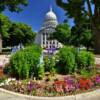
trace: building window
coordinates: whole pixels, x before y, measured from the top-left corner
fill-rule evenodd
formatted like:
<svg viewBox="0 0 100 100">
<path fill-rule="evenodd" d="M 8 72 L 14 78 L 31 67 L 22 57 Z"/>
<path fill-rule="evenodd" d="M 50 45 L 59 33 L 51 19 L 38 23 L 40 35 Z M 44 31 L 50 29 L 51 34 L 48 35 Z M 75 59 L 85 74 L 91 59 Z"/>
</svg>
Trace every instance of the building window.
<svg viewBox="0 0 100 100">
<path fill-rule="evenodd" d="M 53 44 L 51 42 L 50 40 L 50 44 Z"/>
<path fill-rule="evenodd" d="M 55 41 L 53 41 L 53 44 L 55 44 Z"/>
</svg>

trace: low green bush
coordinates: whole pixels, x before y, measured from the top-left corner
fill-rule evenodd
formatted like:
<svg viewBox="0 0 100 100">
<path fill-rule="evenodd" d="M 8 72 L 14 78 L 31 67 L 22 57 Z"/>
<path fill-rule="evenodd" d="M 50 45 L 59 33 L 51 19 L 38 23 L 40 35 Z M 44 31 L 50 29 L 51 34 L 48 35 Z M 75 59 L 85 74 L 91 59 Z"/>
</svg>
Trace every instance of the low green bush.
<svg viewBox="0 0 100 100">
<path fill-rule="evenodd" d="M 54 57 L 50 57 L 50 58 L 47 56 L 46 55 L 44 59 L 44 63 L 45 71 L 48 72 L 50 72 L 53 76 L 56 72 L 56 67 L 55 69 L 56 62 Z"/>
<path fill-rule="evenodd" d="M 44 75 L 45 77 L 45 72 L 44 65 L 42 64 L 38 66 L 37 69 L 36 77 L 39 79 L 43 79 Z"/>
<path fill-rule="evenodd" d="M 50 57 L 46 56 L 44 58 L 44 65 L 46 73 L 48 70 L 49 72 L 49 58 Z"/>
<path fill-rule="evenodd" d="M 94 69 L 95 65 L 94 62 L 95 64 L 95 58 L 93 53 L 85 50 L 83 51 L 79 51 L 75 48 L 74 47 L 64 46 L 66 47 L 61 48 L 58 55 L 59 56 L 59 60 L 57 64 L 56 65 L 58 68 L 58 72 L 65 74 L 73 73 L 77 71 L 77 72 L 81 73 L 82 68 L 83 69 L 90 70 Z"/>
<path fill-rule="evenodd" d="M 80 72 L 81 75 L 86 78 L 90 77 L 94 74 L 90 71 L 85 69 L 81 69 Z"/>
<path fill-rule="evenodd" d="M 48 59 L 50 60 L 49 68 L 49 72 L 52 74 L 50 75 L 54 75 L 56 72 L 55 64 L 56 64 L 55 58 L 51 57 L 53 58 Z"/>
<path fill-rule="evenodd" d="M 59 72 L 64 74 L 73 73 L 76 67 L 76 63 L 75 59 L 74 48 L 72 47 L 66 47 L 68 46 L 61 48 L 59 52 L 59 60 L 58 64 Z"/>
<path fill-rule="evenodd" d="M 17 52 L 13 55 L 12 56 L 10 60 L 10 66 L 11 64 L 10 70 L 10 74 L 15 77 L 18 78 L 24 79 L 25 78 L 29 78 L 33 75 L 36 75 L 37 71 L 37 66 L 39 62 L 39 60 L 41 53 L 41 48 L 39 46 L 35 45 L 31 46 L 29 46 Z"/>
<path fill-rule="evenodd" d="M 89 70 L 93 68 L 95 66 L 94 62 L 95 64 L 95 58 L 93 53 L 88 51 L 80 51 L 78 54 L 77 60 L 78 68 L 81 69 L 85 69 Z"/>
</svg>

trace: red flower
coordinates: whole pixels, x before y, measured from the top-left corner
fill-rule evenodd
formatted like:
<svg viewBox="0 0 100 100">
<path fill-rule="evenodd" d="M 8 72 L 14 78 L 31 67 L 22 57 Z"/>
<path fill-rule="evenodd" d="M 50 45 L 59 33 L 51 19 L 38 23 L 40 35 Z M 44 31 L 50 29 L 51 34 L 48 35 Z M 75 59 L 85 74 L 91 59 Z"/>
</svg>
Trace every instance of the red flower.
<svg viewBox="0 0 100 100">
<path fill-rule="evenodd" d="M 79 88 L 82 89 L 87 89 L 91 88 L 94 84 L 90 79 L 81 78 L 79 81 Z"/>
<path fill-rule="evenodd" d="M 57 93 L 58 92 L 63 92 L 63 81 L 55 81 L 54 83 L 54 87 Z"/>
</svg>

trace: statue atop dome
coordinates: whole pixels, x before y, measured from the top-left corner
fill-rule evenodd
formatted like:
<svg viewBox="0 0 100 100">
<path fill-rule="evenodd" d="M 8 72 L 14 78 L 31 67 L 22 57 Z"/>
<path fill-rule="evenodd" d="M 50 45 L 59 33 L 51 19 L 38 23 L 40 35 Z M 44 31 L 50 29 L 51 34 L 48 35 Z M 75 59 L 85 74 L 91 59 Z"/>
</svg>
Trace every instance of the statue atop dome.
<svg viewBox="0 0 100 100">
<path fill-rule="evenodd" d="M 55 14 L 52 9 L 52 7 L 50 7 L 50 11 L 46 14 L 45 19 L 46 20 L 57 20 L 57 18 Z"/>
<path fill-rule="evenodd" d="M 52 6 L 50 6 L 50 11 L 52 11 Z"/>
</svg>

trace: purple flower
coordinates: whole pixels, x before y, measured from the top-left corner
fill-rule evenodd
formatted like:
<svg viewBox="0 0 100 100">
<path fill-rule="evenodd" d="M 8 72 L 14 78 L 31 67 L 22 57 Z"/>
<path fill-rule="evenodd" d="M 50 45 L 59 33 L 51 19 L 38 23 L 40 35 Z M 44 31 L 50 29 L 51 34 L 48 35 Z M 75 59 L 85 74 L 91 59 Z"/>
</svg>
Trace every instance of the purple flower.
<svg viewBox="0 0 100 100">
<path fill-rule="evenodd" d="M 96 83 L 99 84 L 100 84 L 100 76 L 97 76 L 96 79 Z"/>
<path fill-rule="evenodd" d="M 78 81 L 75 85 L 76 89 L 79 89 L 80 85 Z"/>
<path fill-rule="evenodd" d="M 28 90 L 31 91 L 33 90 L 33 83 L 31 82 L 29 82 L 28 86 Z"/>
<path fill-rule="evenodd" d="M 65 92 L 69 92 L 74 90 L 75 88 L 74 84 L 73 79 L 69 78 L 71 77 L 66 77 L 65 79 L 64 77 L 65 87 L 64 85 Z"/>
</svg>

